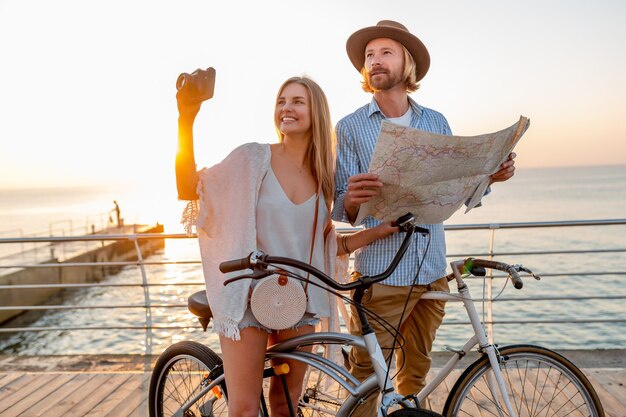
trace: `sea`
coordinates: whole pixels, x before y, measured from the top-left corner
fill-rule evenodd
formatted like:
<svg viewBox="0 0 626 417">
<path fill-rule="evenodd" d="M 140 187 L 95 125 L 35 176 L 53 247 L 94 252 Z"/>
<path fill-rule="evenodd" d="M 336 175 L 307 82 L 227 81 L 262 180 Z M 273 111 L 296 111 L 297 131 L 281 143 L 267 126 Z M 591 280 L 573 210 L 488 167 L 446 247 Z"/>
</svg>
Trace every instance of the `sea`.
<svg viewBox="0 0 626 417">
<path fill-rule="evenodd" d="M 546 168 L 518 168 L 514 177 L 505 183 L 496 183 L 481 205 L 465 214 L 461 209 L 445 222 L 446 226 L 491 224 L 494 232 L 448 230 L 447 235 L 448 254 L 454 257 L 486 256 L 492 243 L 498 261 L 523 264 L 543 277 L 540 281 L 526 275 L 524 289 L 516 290 L 501 276 L 495 275 L 491 294 L 499 298 L 493 303 L 493 338 L 497 344 L 532 343 L 555 349 L 626 349 L 626 291 L 623 281 L 626 276 L 626 225 L 577 227 L 507 229 L 496 226 L 510 223 L 626 219 L 626 165 Z M 0 189 L 0 239 L 9 237 L 83 234 L 115 226 L 114 201 L 118 202 L 124 224 L 164 224 L 166 233 L 183 233 L 178 220 L 185 204 L 176 199 L 174 190 L 123 187 Z M 179 263 L 146 265 L 148 281 L 165 285 L 154 287 L 146 294 L 142 288 L 104 287 L 66 291 L 50 300 L 51 305 L 74 305 L 78 308 L 26 314 L 5 325 L 41 327 L 143 326 L 148 318 L 143 308 L 93 309 L 84 307 L 95 305 L 141 306 L 147 297 L 155 305 L 185 305 L 189 294 L 203 289 L 200 264 L 183 262 L 200 259 L 196 239 L 172 239 L 166 241 L 165 248 L 147 259 L 151 261 L 175 261 Z M 182 306 L 173 308 L 159 307 L 151 309 L 149 320 L 158 328 L 151 333 L 144 330 L 53 330 L 0 334 L 0 354 L 36 355 L 81 354 L 158 354 L 174 342 L 185 340 L 204 342 L 219 353 L 219 344 L 214 334 L 202 331 L 192 315 Z M 438 333 L 433 350 L 460 347 L 470 336 L 467 318 L 460 303 L 447 303 L 445 320 Z M 488 318 L 487 305 L 480 300 L 487 295 L 486 280 L 475 278 L 470 280 L 470 288 L 482 318 Z M 141 283 L 141 277 L 137 267 L 128 267 L 105 278 L 104 283 Z M 7 257 L 5 245 L 0 245 L 0 262 Z M 599 270 L 603 275 L 589 275 Z M 590 249 L 598 252 L 585 254 Z"/>
</svg>

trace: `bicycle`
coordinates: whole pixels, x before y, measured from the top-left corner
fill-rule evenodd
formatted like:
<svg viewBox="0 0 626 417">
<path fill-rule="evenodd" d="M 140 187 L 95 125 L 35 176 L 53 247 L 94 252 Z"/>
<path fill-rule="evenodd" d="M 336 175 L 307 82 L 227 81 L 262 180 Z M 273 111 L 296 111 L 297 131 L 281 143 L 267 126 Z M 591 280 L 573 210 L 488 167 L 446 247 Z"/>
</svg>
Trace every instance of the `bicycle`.
<svg viewBox="0 0 626 417">
<path fill-rule="evenodd" d="M 404 397 L 395 392 L 390 380 L 388 368 L 375 335 L 369 326 L 367 314 L 361 307 L 358 312 L 363 328 L 362 336 L 333 332 L 320 332 L 297 337 L 269 347 L 266 354 L 267 363 L 273 359 L 294 359 L 310 366 L 298 410 L 290 410 L 293 416 L 349 416 L 363 398 L 380 393 L 379 416 L 400 417 L 429 417 L 441 415 L 419 407 L 422 401 L 435 390 L 476 345 L 481 356 L 465 369 L 452 388 L 443 408 L 444 417 L 489 415 L 503 417 L 558 416 L 604 416 L 603 407 L 593 387 L 580 369 L 562 355 L 544 347 L 524 344 L 499 348 L 489 342 L 468 288 L 463 279 L 465 274 L 484 276 L 486 268 L 506 272 L 516 288 L 521 289 L 523 285 L 519 271 L 540 279 L 527 268 L 495 261 L 470 258 L 451 262 L 452 273 L 446 277 L 457 282 L 457 293 L 425 292 L 423 298 L 463 302 L 475 334 L 461 348 L 451 351 L 451 357 L 421 392 Z M 205 345 L 191 341 L 181 341 L 167 348 L 156 362 L 151 379 L 149 394 L 149 414 L 154 417 L 228 416 L 227 391 L 220 357 Z M 386 278 L 394 271 L 407 248 L 413 232 L 428 232 L 415 225 L 412 217 L 398 219 L 398 225 L 406 235 L 400 248 L 385 272 L 374 276 L 365 276 L 342 285 L 309 265 L 289 258 L 271 256 L 258 251 L 245 258 L 222 263 L 220 269 L 225 272 L 250 269 L 254 272 L 230 280 L 266 277 L 281 266 L 290 266 L 319 277 L 328 287 L 338 291 L 354 290 L 354 301 L 358 306 L 367 287 Z M 334 344 L 360 347 L 368 350 L 376 372 L 362 382 L 353 377 L 343 366 L 322 354 L 323 349 L 314 349 L 312 353 L 297 349 L 303 346 L 327 347 Z M 205 332 L 212 314 L 203 290 L 189 297 L 189 309 L 199 320 Z M 264 378 L 279 377 L 290 371 L 286 365 L 266 366 Z M 261 395 L 259 410 L 260 417 L 268 416 L 265 398 Z M 289 391 L 284 391 L 289 400 Z"/>
</svg>

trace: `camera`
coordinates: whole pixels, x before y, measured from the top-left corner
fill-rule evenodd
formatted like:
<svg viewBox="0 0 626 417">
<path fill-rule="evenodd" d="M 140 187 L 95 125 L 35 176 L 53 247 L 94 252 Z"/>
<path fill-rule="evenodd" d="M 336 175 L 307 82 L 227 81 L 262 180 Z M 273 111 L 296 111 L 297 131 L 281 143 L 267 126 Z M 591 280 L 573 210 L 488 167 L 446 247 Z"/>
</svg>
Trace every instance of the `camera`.
<svg viewBox="0 0 626 417">
<path fill-rule="evenodd" d="M 178 91 L 178 94 L 184 95 L 186 99 L 197 101 L 203 101 L 213 97 L 215 80 L 215 68 L 210 67 L 205 70 L 198 69 L 190 74 L 186 73 L 181 73 L 176 82 L 176 87 Z"/>
</svg>

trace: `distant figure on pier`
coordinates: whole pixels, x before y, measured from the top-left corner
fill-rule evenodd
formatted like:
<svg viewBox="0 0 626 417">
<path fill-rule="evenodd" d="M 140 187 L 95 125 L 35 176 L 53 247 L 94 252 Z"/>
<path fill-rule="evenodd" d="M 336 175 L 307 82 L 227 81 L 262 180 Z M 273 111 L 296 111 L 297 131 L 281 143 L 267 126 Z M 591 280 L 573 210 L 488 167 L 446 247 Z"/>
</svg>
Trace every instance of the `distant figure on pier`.
<svg viewBox="0 0 626 417">
<path fill-rule="evenodd" d="M 114 204 L 114 208 L 109 212 L 109 222 L 113 223 L 113 219 L 111 216 L 112 213 L 115 213 L 117 225 L 117 227 L 122 227 L 123 225 L 123 220 L 121 217 L 121 211 L 119 206 L 116 200 L 113 201 Z"/>
</svg>

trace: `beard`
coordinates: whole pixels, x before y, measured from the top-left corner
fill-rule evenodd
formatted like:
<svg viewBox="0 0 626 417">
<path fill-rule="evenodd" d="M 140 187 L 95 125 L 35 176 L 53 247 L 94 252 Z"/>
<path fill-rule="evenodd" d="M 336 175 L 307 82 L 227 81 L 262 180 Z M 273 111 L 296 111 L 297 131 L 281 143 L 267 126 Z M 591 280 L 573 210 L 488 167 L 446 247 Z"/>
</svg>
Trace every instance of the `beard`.
<svg viewBox="0 0 626 417">
<path fill-rule="evenodd" d="M 390 90 L 394 87 L 403 82 L 402 77 L 398 74 L 387 71 L 388 72 L 376 74 L 376 80 L 371 74 L 367 74 L 369 86 L 376 91 L 383 91 Z"/>
</svg>

